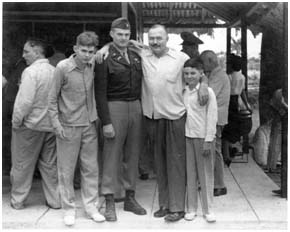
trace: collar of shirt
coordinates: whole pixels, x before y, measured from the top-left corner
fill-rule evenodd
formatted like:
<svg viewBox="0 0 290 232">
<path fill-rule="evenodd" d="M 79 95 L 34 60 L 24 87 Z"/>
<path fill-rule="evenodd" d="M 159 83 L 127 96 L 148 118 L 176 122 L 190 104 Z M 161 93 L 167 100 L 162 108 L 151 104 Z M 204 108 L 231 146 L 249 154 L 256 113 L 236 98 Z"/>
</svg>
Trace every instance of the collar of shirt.
<svg viewBox="0 0 290 232">
<path fill-rule="evenodd" d="M 49 63 L 49 60 L 45 58 L 40 58 L 42 59 L 38 59 L 31 64 L 31 66 L 36 64 L 43 63 Z"/>
<path fill-rule="evenodd" d="M 116 49 L 122 56 L 124 53 L 128 53 L 128 49 L 126 47 L 125 50 L 121 51 L 123 50 L 120 50 L 113 42 L 112 47 L 112 48 Z"/>
<path fill-rule="evenodd" d="M 175 50 L 170 48 L 168 48 L 168 50 L 162 57 L 166 56 L 166 55 L 170 56 L 175 59 L 177 58 L 177 54 Z M 155 55 L 151 49 L 150 48 L 148 49 L 147 50 L 146 56 L 155 56 Z"/>
<path fill-rule="evenodd" d="M 78 68 L 80 69 L 76 62 L 75 59 L 76 54 L 72 54 L 69 58 L 69 72 L 77 68 Z M 91 68 L 92 66 L 93 68 L 93 59 L 87 63 L 87 66 Z"/>
<path fill-rule="evenodd" d="M 200 83 L 199 83 L 191 90 L 189 87 L 189 85 L 186 85 L 187 90 L 188 88 L 189 93 L 193 93 L 199 90 L 200 86 Z"/>
</svg>

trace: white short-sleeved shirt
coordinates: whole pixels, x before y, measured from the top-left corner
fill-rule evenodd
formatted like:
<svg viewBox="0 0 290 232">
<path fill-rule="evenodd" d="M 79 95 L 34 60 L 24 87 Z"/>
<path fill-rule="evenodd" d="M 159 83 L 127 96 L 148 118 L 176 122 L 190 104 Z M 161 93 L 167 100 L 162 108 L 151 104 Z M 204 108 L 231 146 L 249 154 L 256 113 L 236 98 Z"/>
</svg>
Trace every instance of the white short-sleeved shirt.
<svg viewBox="0 0 290 232">
<path fill-rule="evenodd" d="M 143 114 L 149 118 L 154 119 L 160 119 L 162 118 L 171 120 L 175 120 L 181 117 L 186 111 L 182 95 L 183 87 L 182 74 L 184 62 L 190 58 L 184 53 L 171 49 L 170 48 L 166 54 L 159 58 L 155 56 L 151 50 L 147 49 L 143 49 L 140 54 L 142 61 L 142 66 L 144 78 L 142 84 L 142 102 Z"/>
</svg>

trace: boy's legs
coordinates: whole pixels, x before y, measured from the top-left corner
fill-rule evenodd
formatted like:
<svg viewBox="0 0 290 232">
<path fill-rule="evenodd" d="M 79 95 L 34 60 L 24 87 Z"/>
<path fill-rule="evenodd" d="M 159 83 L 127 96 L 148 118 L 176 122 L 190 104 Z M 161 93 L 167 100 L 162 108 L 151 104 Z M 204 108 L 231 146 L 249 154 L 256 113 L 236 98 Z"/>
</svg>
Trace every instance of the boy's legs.
<svg viewBox="0 0 290 232">
<path fill-rule="evenodd" d="M 203 147 L 204 139 L 195 139 L 194 144 L 197 154 L 197 162 L 198 180 L 200 184 L 201 189 L 200 192 L 201 203 L 203 214 L 209 214 L 212 205 L 213 199 L 213 193 L 212 188 L 213 190 L 214 176 L 214 144 L 212 144 L 210 154 L 207 156 L 202 155 L 203 151 Z"/>
<path fill-rule="evenodd" d="M 187 181 L 187 200 L 186 198 L 187 212 L 189 213 L 193 213 L 197 211 L 198 205 L 198 189 L 197 172 L 196 155 L 196 151 L 194 147 L 194 139 L 190 138 L 186 138 L 186 161 Z"/>
<path fill-rule="evenodd" d="M 66 138 L 62 139 L 58 137 L 56 138 L 57 146 L 57 163 L 59 182 L 59 186 L 61 197 L 61 204 L 65 214 L 65 216 L 72 215 L 70 216 L 75 216 L 76 212 L 75 196 L 73 184 L 74 174 L 75 167 L 78 159 L 81 143 L 81 135 L 82 127 L 69 127 L 63 126 L 65 132 Z"/>
<path fill-rule="evenodd" d="M 86 213 L 90 216 L 98 212 L 97 206 L 99 198 L 98 185 L 99 178 L 98 165 L 98 140 L 96 127 L 95 123 L 91 123 L 90 125 L 82 128 L 82 135 L 80 155 L 80 160 L 81 182 L 81 194 Z"/>
</svg>

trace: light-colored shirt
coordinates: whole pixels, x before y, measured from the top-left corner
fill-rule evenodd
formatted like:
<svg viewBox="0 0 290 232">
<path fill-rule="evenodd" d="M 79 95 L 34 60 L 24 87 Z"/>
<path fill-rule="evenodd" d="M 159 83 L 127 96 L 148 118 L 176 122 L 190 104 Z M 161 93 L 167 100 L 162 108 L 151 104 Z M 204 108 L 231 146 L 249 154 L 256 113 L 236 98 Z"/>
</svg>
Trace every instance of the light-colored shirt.
<svg viewBox="0 0 290 232">
<path fill-rule="evenodd" d="M 97 115 L 94 91 L 94 80 L 93 65 L 92 63 L 88 63 L 83 70 L 78 67 L 74 58 L 75 55 L 59 62 L 55 70 L 52 86 L 49 96 L 49 112 L 54 128 L 58 128 L 60 125 L 71 126 L 86 126 L 97 119 Z"/>
<path fill-rule="evenodd" d="M 229 76 L 231 88 L 230 94 L 233 95 L 240 95 L 245 87 L 245 79 L 244 75 L 240 72 L 234 72 L 229 75 Z"/>
<path fill-rule="evenodd" d="M 21 78 L 21 83 L 16 98 L 14 106 L 13 115 L 12 121 L 13 127 L 19 127 L 23 125 L 33 130 L 44 131 L 53 131 L 48 112 L 48 95 L 51 88 L 52 83 L 53 75 L 55 68 L 51 65 L 47 59 L 38 59 L 23 71 Z"/>
<path fill-rule="evenodd" d="M 185 128 L 185 133 L 186 137 L 193 138 L 204 138 L 206 142 L 211 142 L 214 140 L 216 132 L 217 116 L 217 104 L 215 95 L 212 89 L 208 87 L 209 99 L 206 105 L 202 106 L 199 104 L 198 97 L 198 90 L 201 84 L 198 84 L 194 89 L 190 90 L 188 86 L 185 87 L 184 94 L 184 102 L 186 107 L 187 113 Z"/>
<path fill-rule="evenodd" d="M 150 49 L 143 49 L 140 53 L 142 60 L 142 68 L 144 77 L 142 81 L 142 102 L 143 114 L 149 118 L 154 119 L 162 119 L 176 120 L 183 116 L 186 111 L 182 94 L 183 89 L 182 72 L 184 63 L 189 57 L 185 53 L 169 49 L 167 53 L 160 58 L 156 57 Z"/>
<path fill-rule="evenodd" d="M 221 67 L 218 66 L 211 72 L 208 79 L 209 85 L 213 90 L 216 96 L 217 103 L 218 107 L 218 121 L 217 125 L 226 125 L 228 122 L 228 111 L 230 96 L 230 81 L 228 76 L 225 71 L 223 71 Z"/>
</svg>

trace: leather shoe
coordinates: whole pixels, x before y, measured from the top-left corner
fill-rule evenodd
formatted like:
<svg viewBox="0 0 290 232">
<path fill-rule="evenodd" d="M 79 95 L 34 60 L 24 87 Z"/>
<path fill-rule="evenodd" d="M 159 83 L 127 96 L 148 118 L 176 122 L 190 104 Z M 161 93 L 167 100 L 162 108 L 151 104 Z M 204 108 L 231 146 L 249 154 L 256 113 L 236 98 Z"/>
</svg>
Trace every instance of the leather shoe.
<svg viewBox="0 0 290 232">
<path fill-rule="evenodd" d="M 227 193 L 227 189 L 225 186 L 224 188 L 214 189 L 214 196 L 219 196 L 228 194 Z"/>
<path fill-rule="evenodd" d="M 174 222 L 178 221 L 183 218 L 184 218 L 185 213 L 183 212 L 170 212 L 164 219 L 166 220 L 164 221 L 170 222 Z"/>
<path fill-rule="evenodd" d="M 154 212 L 154 217 L 157 217 L 158 218 L 166 216 L 169 212 L 169 209 L 167 209 L 164 207 L 160 207 L 158 211 Z"/>
<path fill-rule="evenodd" d="M 232 160 L 230 159 L 224 159 L 224 163 L 228 166 L 226 167 L 230 167 L 230 166 L 232 162 Z"/>
<path fill-rule="evenodd" d="M 141 174 L 139 177 L 140 180 L 148 180 L 149 178 L 149 174 L 147 173 L 143 173 L 145 174 Z"/>
<path fill-rule="evenodd" d="M 277 190 L 273 190 L 272 192 L 278 195 L 281 195 L 282 193 L 281 189 Z"/>
</svg>

